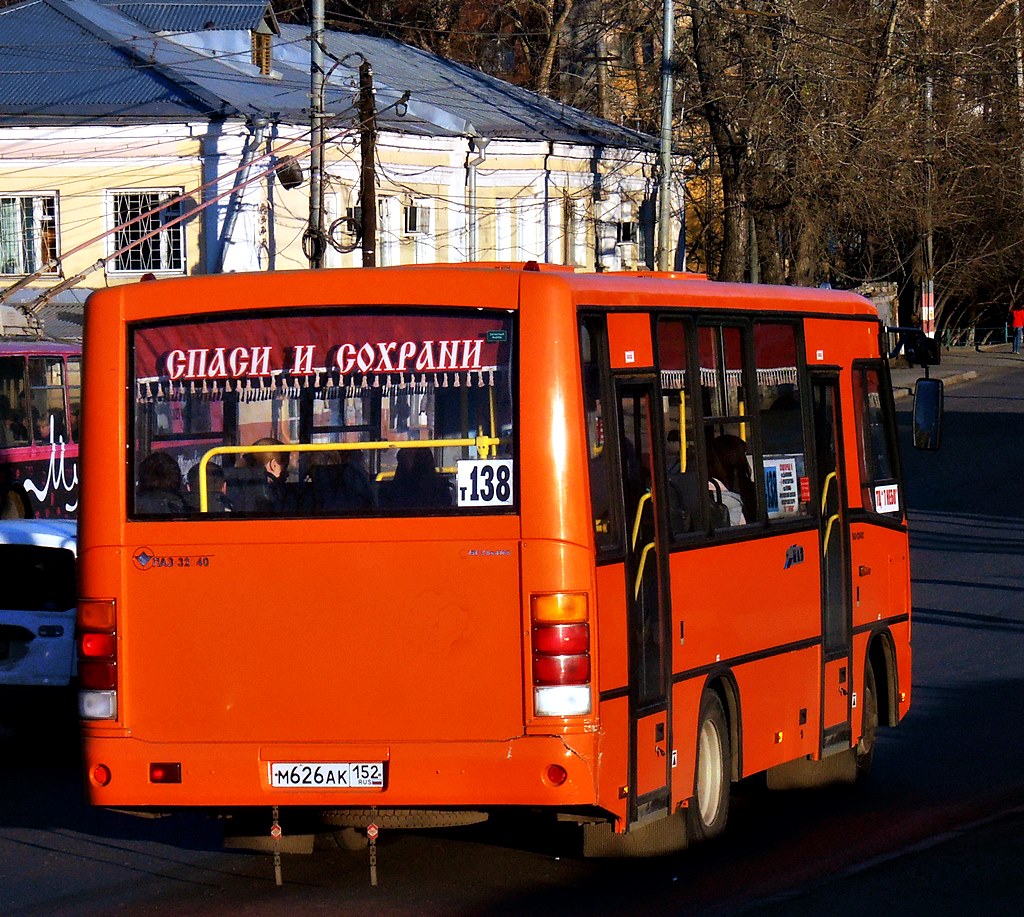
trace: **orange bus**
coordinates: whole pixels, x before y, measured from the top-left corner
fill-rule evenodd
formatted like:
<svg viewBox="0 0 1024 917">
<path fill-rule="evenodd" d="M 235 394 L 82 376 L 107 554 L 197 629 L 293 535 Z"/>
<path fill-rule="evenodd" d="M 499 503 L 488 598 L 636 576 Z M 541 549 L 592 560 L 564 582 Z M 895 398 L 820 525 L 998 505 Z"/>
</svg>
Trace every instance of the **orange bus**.
<svg viewBox="0 0 1024 917">
<path fill-rule="evenodd" d="M 472 822 L 501 806 L 529 806 L 580 822 L 589 855 L 641 854 L 675 849 L 725 829 L 732 781 L 763 772 L 775 788 L 855 779 L 870 767 L 877 727 L 899 724 L 911 698 L 909 554 L 892 397 L 878 316 L 866 300 L 846 292 L 722 284 L 670 274 L 585 274 L 528 263 L 231 275 L 140 283 L 95 293 L 87 306 L 83 450 L 94 472 L 83 481 L 80 524 L 79 679 L 87 781 L 93 804 L 123 808 L 317 813 L 328 826 L 421 826 Z"/>
</svg>

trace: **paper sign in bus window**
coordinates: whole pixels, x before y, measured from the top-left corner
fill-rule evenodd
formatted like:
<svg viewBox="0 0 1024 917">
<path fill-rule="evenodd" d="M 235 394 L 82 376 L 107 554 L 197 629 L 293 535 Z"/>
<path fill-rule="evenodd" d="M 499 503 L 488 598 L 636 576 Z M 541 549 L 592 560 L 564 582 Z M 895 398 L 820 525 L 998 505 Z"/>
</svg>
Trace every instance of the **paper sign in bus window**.
<svg viewBox="0 0 1024 917">
<path fill-rule="evenodd" d="M 799 510 L 799 480 L 796 455 L 776 458 L 765 458 L 765 469 L 766 500 L 769 517 L 791 514 L 796 514 Z"/>
<path fill-rule="evenodd" d="M 496 460 L 461 460 L 457 463 L 456 486 L 457 505 L 463 507 L 511 506 L 513 502 L 513 463 L 511 459 L 500 459 Z"/>
<path fill-rule="evenodd" d="M 879 513 L 892 513 L 900 511 L 898 484 L 891 484 L 879 485 L 874 488 L 874 495 L 875 511 Z"/>
</svg>

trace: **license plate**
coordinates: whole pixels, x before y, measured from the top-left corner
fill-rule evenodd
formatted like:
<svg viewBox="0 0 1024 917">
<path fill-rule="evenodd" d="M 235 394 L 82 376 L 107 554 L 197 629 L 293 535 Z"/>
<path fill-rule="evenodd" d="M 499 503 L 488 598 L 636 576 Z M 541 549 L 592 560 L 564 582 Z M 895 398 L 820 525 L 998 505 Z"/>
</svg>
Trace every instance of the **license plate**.
<svg viewBox="0 0 1024 917">
<path fill-rule="evenodd" d="M 269 764 L 269 782 L 272 787 L 290 788 L 384 788 L 384 766 L 382 762 L 281 762 Z"/>
</svg>

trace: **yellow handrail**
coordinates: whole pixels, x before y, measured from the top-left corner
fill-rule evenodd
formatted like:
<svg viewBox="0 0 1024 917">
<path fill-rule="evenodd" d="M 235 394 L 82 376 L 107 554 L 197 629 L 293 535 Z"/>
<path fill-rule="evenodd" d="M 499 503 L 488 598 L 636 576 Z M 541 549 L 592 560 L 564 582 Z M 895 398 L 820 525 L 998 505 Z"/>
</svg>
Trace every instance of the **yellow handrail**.
<svg viewBox="0 0 1024 917">
<path fill-rule="evenodd" d="M 211 458 L 220 455 L 232 455 L 273 453 L 384 450 L 393 448 L 476 447 L 478 458 L 485 459 L 492 453 L 496 453 L 500 438 L 483 436 L 482 433 L 472 438 L 396 441 L 376 441 L 370 442 L 271 444 L 256 446 L 219 446 L 211 448 L 201 457 L 199 476 L 200 511 L 204 513 L 208 511 L 207 465 Z"/>
<path fill-rule="evenodd" d="M 645 502 L 651 499 L 651 492 L 648 491 L 643 495 L 638 503 L 632 532 L 631 547 L 635 548 L 638 536 L 642 513 Z"/>
<path fill-rule="evenodd" d="M 634 585 L 634 601 L 638 596 L 640 588 L 648 554 L 655 546 L 652 541 L 644 546 L 640 559 Z"/>
<path fill-rule="evenodd" d="M 837 479 L 837 472 L 830 472 L 826 477 L 823 485 L 821 501 L 821 514 L 825 512 L 826 503 L 828 491 L 830 485 L 833 480 Z"/>
</svg>

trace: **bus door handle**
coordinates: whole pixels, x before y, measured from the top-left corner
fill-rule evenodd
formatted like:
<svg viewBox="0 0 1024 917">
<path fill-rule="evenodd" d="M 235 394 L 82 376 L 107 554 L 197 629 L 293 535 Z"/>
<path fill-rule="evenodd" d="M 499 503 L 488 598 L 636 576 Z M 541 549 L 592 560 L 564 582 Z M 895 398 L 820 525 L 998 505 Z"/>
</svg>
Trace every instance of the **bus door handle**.
<svg viewBox="0 0 1024 917">
<path fill-rule="evenodd" d="M 830 516 L 827 521 L 823 546 L 822 551 L 823 556 L 827 553 L 833 525 L 839 518 L 839 513 Z"/>
<path fill-rule="evenodd" d="M 646 564 L 648 555 L 655 546 L 654 542 L 650 542 L 644 546 L 640 558 L 634 584 L 634 599 L 638 598 L 639 593 Z"/>
<path fill-rule="evenodd" d="M 653 497 L 649 490 L 640 499 L 637 505 L 634 522 L 632 530 L 631 544 L 631 548 L 635 550 L 643 511 L 645 503 Z"/>
<path fill-rule="evenodd" d="M 833 471 L 828 474 L 825 479 L 822 490 L 821 503 L 821 513 L 824 514 L 825 510 L 828 492 L 830 484 L 835 480 L 837 480 L 837 472 Z"/>
</svg>

